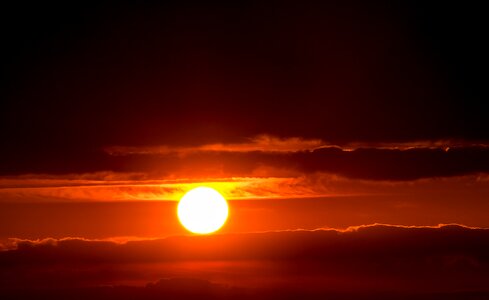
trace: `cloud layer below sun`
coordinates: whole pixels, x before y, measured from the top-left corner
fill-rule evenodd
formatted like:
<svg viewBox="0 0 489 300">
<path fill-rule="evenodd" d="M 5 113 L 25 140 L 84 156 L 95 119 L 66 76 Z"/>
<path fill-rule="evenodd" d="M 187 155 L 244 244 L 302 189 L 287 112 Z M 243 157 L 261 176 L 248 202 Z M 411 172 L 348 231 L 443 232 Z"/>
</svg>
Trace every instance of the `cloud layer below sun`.
<svg viewBox="0 0 489 300">
<path fill-rule="evenodd" d="M 264 290 L 274 290 L 273 297 L 285 296 L 279 291 L 302 292 L 306 291 L 316 296 L 334 292 L 383 293 L 407 292 L 414 293 L 454 293 L 462 291 L 487 291 L 489 276 L 489 230 L 455 225 L 423 226 L 400 226 L 376 224 L 349 228 L 345 230 L 324 229 L 185 237 L 121 242 L 108 240 L 91 240 L 76 238 L 36 240 L 12 240 L 8 251 L 0 251 L 0 288 L 27 292 L 41 288 L 55 291 L 56 287 L 85 289 L 94 286 L 109 285 L 116 286 L 126 284 L 139 286 L 165 278 L 198 278 L 197 282 L 189 280 L 186 284 L 203 284 L 202 280 L 211 280 L 219 284 L 237 286 L 264 296 Z M 165 289 L 169 286 L 164 282 L 156 283 Z"/>
</svg>

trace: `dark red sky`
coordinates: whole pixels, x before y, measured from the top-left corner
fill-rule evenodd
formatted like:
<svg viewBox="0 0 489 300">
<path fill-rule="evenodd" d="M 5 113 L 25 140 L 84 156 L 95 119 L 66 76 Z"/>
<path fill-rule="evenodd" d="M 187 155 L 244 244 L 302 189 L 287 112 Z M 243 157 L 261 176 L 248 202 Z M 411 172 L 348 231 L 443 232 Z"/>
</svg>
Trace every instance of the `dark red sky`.
<svg viewBox="0 0 489 300">
<path fill-rule="evenodd" d="M 107 3 L 95 5 L 41 4 L 32 7 L 16 6 L 8 8 L 4 22 L 4 69 L 7 79 L 3 82 L 2 121 L 2 138 L 11 141 L 2 147 L 2 173 L 92 170 L 103 168 L 97 151 L 106 146 L 175 145 L 239 141 L 261 134 L 288 137 L 320 138 L 330 143 L 438 140 L 487 140 L 485 91 L 481 79 L 486 58 L 482 38 L 484 23 L 480 10 L 471 6 L 378 3 L 374 4 L 316 3 L 303 4 L 282 0 L 276 3 L 216 4 L 180 4 L 114 5 Z M 71 168 L 58 166 L 60 157 L 70 162 Z"/>
<path fill-rule="evenodd" d="M 489 138 L 487 92 L 483 79 L 487 69 L 486 18 L 481 5 L 413 2 L 278 1 L 231 3 L 120 3 L 103 1 L 98 3 L 5 4 L 2 8 L 2 71 L 0 113 L 0 262 L 0 288 L 12 297 L 40 293 L 54 298 L 91 297 L 151 297 L 180 294 L 184 290 L 195 290 L 197 295 L 213 298 L 258 296 L 273 298 L 277 287 L 289 286 L 291 295 L 302 295 L 307 287 L 310 297 L 376 298 L 477 298 L 488 291 L 487 238 L 489 198 Z M 184 243 L 171 243 L 186 234 L 175 216 L 176 201 L 190 188 L 201 185 L 216 187 L 230 202 L 230 218 L 219 235 L 197 246 L 218 251 L 209 258 L 185 249 L 199 242 L 201 237 L 187 236 Z M 340 229 L 365 225 L 368 229 L 353 233 L 346 234 Z M 185 253 L 169 266 L 167 254 Z M 292 236 L 298 229 L 305 241 Z M 343 294 L 351 282 L 353 294 Z M 114 289 L 99 289 L 100 285 L 114 285 Z M 263 241 L 263 234 L 274 235 L 269 241 Z M 23 257 L 34 266 L 26 269 Z M 437 224 L 460 224 L 446 228 Z M 296 248 L 304 241 L 305 251 Z"/>
</svg>

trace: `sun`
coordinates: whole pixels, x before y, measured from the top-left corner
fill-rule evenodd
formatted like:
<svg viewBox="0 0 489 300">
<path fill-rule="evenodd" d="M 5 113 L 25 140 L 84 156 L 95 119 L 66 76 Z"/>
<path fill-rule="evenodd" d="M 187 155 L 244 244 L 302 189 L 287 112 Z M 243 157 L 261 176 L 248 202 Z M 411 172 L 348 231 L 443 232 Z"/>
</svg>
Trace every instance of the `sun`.
<svg viewBox="0 0 489 300">
<path fill-rule="evenodd" d="M 208 234 L 216 231 L 222 227 L 226 221 L 228 216 L 228 206 L 226 201 L 222 195 L 213 188 L 205 187 L 197 187 L 187 192 L 181 199 L 178 205 L 177 211 L 178 217 L 182 225 L 188 230 L 193 233 L 202 234 Z"/>
</svg>

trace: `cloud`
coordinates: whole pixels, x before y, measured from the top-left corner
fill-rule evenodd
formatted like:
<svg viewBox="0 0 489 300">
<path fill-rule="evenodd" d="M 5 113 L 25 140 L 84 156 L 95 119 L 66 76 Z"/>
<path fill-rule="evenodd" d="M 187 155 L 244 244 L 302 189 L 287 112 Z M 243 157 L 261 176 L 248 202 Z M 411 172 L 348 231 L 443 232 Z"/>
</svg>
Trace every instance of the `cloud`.
<svg viewBox="0 0 489 300">
<path fill-rule="evenodd" d="M 487 175 L 426 179 L 411 181 L 375 181 L 351 179 L 329 174 L 318 173 L 305 176 L 286 178 L 236 178 L 232 181 L 214 182 L 160 182 L 167 189 L 142 184 L 140 188 L 137 181 L 128 186 L 81 186 L 63 189 L 63 194 L 59 194 L 59 189 L 51 186 L 44 188 L 6 190 L 0 193 L 0 241 L 12 237 L 31 239 L 46 237 L 59 238 L 69 236 L 93 238 L 122 237 L 133 236 L 155 238 L 186 233 L 178 221 L 176 212 L 178 196 L 193 186 L 211 183 L 229 199 L 230 218 L 220 232 L 227 233 L 304 228 L 309 229 L 324 227 L 342 228 L 353 225 L 379 223 L 413 225 L 432 225 L 440 223 L 458 223 L 472 226 L 489 227 L 489 221 L 485 212 L 489 210 L 489 179 Z M 86 198 L 80 198 L 84 190 Z"/>
<path fill-rule="evenodd" d="M 118 146 L 106 147 L 105 151 L 111 155 L 132 155 L 136 154 L 163 155 L 173 154 L 184 155 L 192 154 L 200 152 L 236 152 L 240 153 L 245 152 L 294 152 L 305 151 L 315 149 L 325 144 L 321 139 L 305 139 L 298 137 L 293 137 L 283 138 L 267 135 L 259 135 L 240 143 L 218 143 L 187 147 L 183 146 L 148 146 L 142 147 Z"/>
<path fill-rule="evenodd" d="M 481 141 L 479 142 L 451 139 L 447 139 L 443 140 L 426 140 L 412 141 L 390 142 L 352 142 L 339 145 L 330 145 L 326 144 L 318 148 L 323 148 L 336 147 L 345 151 L 351 151 L 369 148 L 369 149 L 390 150 L 399 150 L 403 151 L 415 149 L 436 149 L 448 151 L 451 148 L 462 148 L 466 147 L 470 148 L 473 147 L 488 148 L 489 144 Z"/>
<path fill-rule="evenodd" d="M 190 189 L 200 186 L 208 186 L 217 189 L 228 200 L 248 199 L 300 198 L 321 197 L 327 197 L 392 194 L 397 195 L 408 193 L 423 193 L 427 195 L 436 191 L 447 191 L 451 193 L 455 191 L 465 190 L 467 195 L 473 193 L 487 194 L 488 176 L 484 174 L 450 177 L 419 179 L 411 181 L 371 180 L 350 178 L 329 173 L 315 172 L 304 175 L 300 172 L 291 172 L 285 173 L 281 170 L 266 168 L 259 168 L 256 173 L 257 177 L 241 177 L 198 179 L 148 179 L 131 174 L 111 174 L 109 178 L 105 175 L 90 174 L 70 175 L 66 178 L 62 175 L 57 176 L 47 175 L 35 175 L 12 177 L 0 179 L 0 202 L 61 202 L 84 201 L 105 202 L 128 201 L 177 201 Z M 264 175 L 281 175 L 295 175 L 291 177 L 268 177 Z M 467 186 L 471 186 L 471 190 L 467 192 Z"/>
<path fill-rule="evenodd" d="M 378 187 L 389 187 L 389 182 L 419 185 L 420 180 L 426 179 L 440 182 L 440 178 L 453 178 L 456 183 L 461 178 L 472 178 L 467 182 L 479 180 L 489 175 L 489 147 L 485 144 L 450 140 L 396 143 L 362 143 L 338 146 L 329 145 L 318 139 L 284 138 L 262 135 L 241 143 L 206 144 L 193 147 L 166 147 L 164 152 L 152 147 L 139 151 L 137 147 L 129 151 L 102 153 L 93 172 L 60 172 L 49 164 L 44 173 L 30 173 L 0 177 L 0 202 L 56 201 L 95 201 L 178 200 L 188 190 L 201 184 L 217 188 L 229 199 L 236 199 L 332 196 L 391 192 Z M 76 168 L 72 171 L 84 171 Z"/>
<path fill-rule="evenodd" d="M 330 293 L 337 292 L 452 293 L 458 291 L 487 291 L 489 280 L 489 230 L 458 225 L 421 226 L 400 226 L 375 224 L 349 228 L 344 230 L 322 229 L 202 236 L 176 236 L 163 239 L 120 242 L 82 239 L 78 238 L 40 240 L 36 241 L 16 240 L 11 250 L 0 252 L 0 290 L 11 288 L 45 288 L 56 289 L 125 284 L 140 285 L 163 278 L 198 278 L 199 280 L 180 281 L 164 280 L 146 288 L 165 290 L 196 286 L 201 289 L 220 289 L 229 290 L 229 286 L 243 287 L 247 289 L 276 290 L 286 289 L 292 292 Z M 214 287 L 208 279 L 220 285 Z"/>
<path fill-rule="evenodd" d="M 81 299 L 105 300 L 160 299 L 206 300 L 225 299 L 239 300 L 250 299 L 268 300 L 273 299 L 310 299 L 314 300 L 333 299 L 384 300 L 397 299 L 406 300 L 410 299 L 435 300 L 476 300 L 485 299 L 489 296 L 489 292 L 471 290 L 447 292 L 423 292 L 413 291 L 409 292 L 377 291 L 360 291 L 354 290 L 339 292 L 308 290 L 299 290 L 284 286 L 278 289 L 262 288 L 246 288 L 217 284 L 210 281 L 196 278 L 170 278 L 160 280 L 155 283 L 150 283 L 146 286 L 138 286 L 122 285 L 78 288 L 48 289 L 11 289 L 2 291 L 2 299 L 29 299 L 33 298 L 42 299 Z"/>
<path fill-rule="evenodd" d="M 201 299 L 248 299 L 252 296 L 256 298 L 256 294 L 247 289 L 214 283 L 210 281 L 196 278 L 165 278 L 157 281 L 148 283 L 146 286 L 126 286 L 122 285 L 95 287 L 56 289 L 27 290 L 29 289 L 3 291 L 2 296 L 8 296 L 14 299 L 36 298 L 63 299 L 69 298 L 72 299 L 88 299 L 115 299 L 119 300 L 124 299 Z"/>
<path fill-rule="evenodd" d="M 399 181 L 435 177 L 446 177 L 489 172 L 489 148 L 487 144 L 461 141 L 432 141 L 389 143 L 362 143 L 339 145 L 331 145 L 319 140 L 308 140 L 296 138 L 282 139 L 271 137 L 262 137 L 249 143 L 234 144 L 204 145 L 190 148 L 168 147 L 117 149 L 108 152 L 111 160 L 119 160 L 131 165 L 147 166 L 146 171 L 165 170 L 167 175 L 190 178 L 209 176 L 218 177 L 243 177 L 256 175 L 277 177 L 284 173 L 298 173 L 307 174 L 315 172 L 330 173 L 350 178 Z M 140 169 L 133 169 L 130 171 L 143 171 Z"/>
<path fill-rule="evenodd" d="M 308 186 L 302 178 L 265 178 L 255 177 L 233 178 L 215 178 L 207 180 L 105 180 L 65 179 L 61 176 L 56 178 L 44 179 L 40 176 L 36 178 L 27 178 L 23 177 L 0 180 L 0 189 L 1 201 L 7 202 L 12 201 L 16 202 L 43 201 L 53 202 L 66 201 L 133 201 L 137 200 L 152 201 L 159 201 L 164 200 L 177 201 L 189 190 L 202 185 L 215 188 L 227 199 L 246 199 L 288 197 L 311 197 L 324 195 L 320 191 Z M 87 177 L 83 174 L 80 178 Z"/>
<path fill-rule="evenodd" d="M 332 148 L 347 152 L 362 149 L 393 150 L 399 150 L 403 151 L 415 149 L 435 149 L 447 151 L 451 148 L 476 147 L 485 148 L 489 148 L 489 144 L 482 142 L 476 142 L 450 139 L 444 140 L 430 140 L 395 142 L 352 142 L 340 144 L 332 144 L 320 139 L 307 139 L 299 137 L 280 137 L 265 134 L 246 139 L 240 143 L 220 143 L 206 144 L 194 146 L 171 146 L 167 145 L 153 146 L 111 146 L 103 149 L 109 154 L 117 156 L 124 155 L 167 155 L 176 154 L 182 156 L 198 153 L 213 152 L 235 152 L 239 153 L 254 152 L 277 152 L 290 153 Z"/>
<path fill-rule="evenodd" d="M 188 179 L 193 180 L 203 180 L 211 178 L 250 177 L 294 177 L 318 172 L 327 173 L 349 178 L 371 180 L 409 181 L 424 178 L 459 176 L 468 174 L 489 173 L 489 148 L 487 143 L 466 141 L 444 140 L 401 142 L 374 142 L 330 144 L 320 139 L 309 139 L 297 137 L 282 138 L 269 135 L 262 135 L 239 142 L 233 142 L 196 145 L 192 146 L 172 145 L 150 146 L 110 146 L 87 153 L 69 152 L 77 157 L 60 159 L 50 159 L 47 155 L 41 164 L 31 163 L 20 159 L 12 160 L 7 164 L 0 166 L 1 177 L 24 176 L 31 174 L 54 176 L 62 175 L 72 179 L 77 174 L 93 174 L 111 181 L 124 180 L 119 174 L 124 174 L 132 180 Z M 90 175 L 84 176 L 87 181 L 91 180 Z"/>
</svg>

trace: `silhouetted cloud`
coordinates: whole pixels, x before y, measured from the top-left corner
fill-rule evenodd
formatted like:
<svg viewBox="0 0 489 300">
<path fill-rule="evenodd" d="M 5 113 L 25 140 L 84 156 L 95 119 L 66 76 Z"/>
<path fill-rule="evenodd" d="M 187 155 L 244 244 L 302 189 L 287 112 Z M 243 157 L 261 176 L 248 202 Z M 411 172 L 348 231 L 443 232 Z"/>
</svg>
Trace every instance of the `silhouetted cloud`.
<svg viewBox="0 0 489 300">
<path fill-rule="evenodd" d="M 25 299 L 29 298 L 44 299 L 81 299 L 105 300 L 162 299 L 204 300 L 217 299 L 230 299 L 234 300 L 255 299 L 322 299 L 345 300 L 349 299 L 368 300 L 384 300 L 391 299 L 408 300 L 412 299 L 429 300 L 476 300 L 485 299 L 489 296 L 489 292 L 485 291 L 425 292 L 410 291 L 406 292 L 384 291 L 350 291 L 341 292 L 306 290 L 295 290 L 285 286 L 278 289 L 262 288 L 246 288 L 213 283 L 207 280 L 192 278 L 171 278 L 158 280 L 154 283 L 150 283 L 143 287 L 122 285 L 78 288 L 50 289 L 14 289 L 2 290 L 2 299 Z"/>
<path fill-rule="evenodd" d="M 288 289 L 295 292 L 307 290 L 316 293 L 351 291 L 362 293 L 369 292 L 449 293 L 466 290 L 487 291 L 489 276 L 489 230 L 455 225 L 442 225 L 434 227 L 379 225 L 368 225 L 339 230 L 326 229 L 203 236 L 177 236 L 164 239 L 117 243 L 110 241 L 96 241 L 73 238 L 32 241 L 22 240 L 14 241 L 15 249 L 0 252 L 0 267 L 1 289 L 24 288 L 49 288 L 53 289 L 94 286 L 131 282 L 138 284 L 164 278 L 190 277 L 254 289 Z M 212 290 L 216 287 L 204 281 L 182 281 L 179 285 L 164 281 L 149 288 L 175 291 L 179 287 L 194 286 L 198 289 Z"/>
<path fill-rule="evenodd" d="M 139 154 L 162 155 L 174 154 L 181 155 L 185 155 L 203 152 L 254 152 L 258 151 L 265 152 L 296 152 L 316 149 L 324 145 L 323 141 L 319 139 L 304 139 L 299 137 L 281 138 L 268 135 L 260 135 L 238 143 L 221 143 L 207 144 L 195 146 L 158 146 L 136 147 L 128 147 L 120 146 L 106 147 L 105 151 L 111 155 L 130 155 Z"/>
<path fill-rule="evenodd" d="M 456 176 L 469 174 L 489 172 L 489 147 L 488 143 L 446 140 L 402 142 L 396 143 L 390 142 L 352 143 L 339 146 L 329 144 L 319 139 L 281 138 L 270 136 L 259 136 L 250 141 L 237 144 L 213 144 L 189 147 L 158 146 L 154 147 L 116 147 L 106 149 L 110 155 L 123 156 L 128 160 L 134 159 L 151 161 L 156 165 L 165 165 L 170 173 L 175 172 L 182 175 L 193 176 L 202 176 L 202 172 L 191 171 L 190 166 L 194 165 L 210 174 L 225 176 L 247 176 L 258 174 L 265 176 L 278 176 L 285 171 L 307 174 L 314 172 L 325 172 L 351 178 L 378 180 L 413 180 L 421 178 Z M 268 174 L 262 172 L 268 167 Z"/>
<path fill-rule="evenodd" d="M 263 140 L 253 141 L 249 144 L 230 144 L 228 150 L 226 145 L 189 148 L 166 148 L 162 153 L 158 147 L 149 149 L 144 148 L 115 150 L 109 154 L 100 149 L 89 155 L 89 161 L 85 164 L 72 163 L 66 164 L 64 160 L 52 161 L 48 160 L 41 167 L 34 164 L 24 164 L 17 160 L 15 173 L 8 171 L 8 164 L 0 166 L 0 173 L 5 177 L 45 174 L 49 176 L 62 175 L 72 179 L 74 174 L 102 174 L 110 180 L 125 177 L 117 174 L 127 174 L 127 178 L 147 180 L 172 178 L 177 179 L 195 179 L 237 177 L 278 177 L 304 175 L 317 172 L 329 173 L 349 178 L 376 180 L 404 181 L 425 178 L 458 176 L 470 174 L 489 173 L 489 147 L 485 144 L 440 144 L 436 142 L 428 143 L 424 146 L 416 144 L 391 144 L 350 148 L 320 145 L 317 140 L 303 140 L 298 138 L 292 140 L 269 138 Z"/>
<path fill-rule="evenodd" d="M 320 139 L 308 139 L 297 137 L 289 137 L 285 138 L 268 135 L 259 135 L 251 138 L 246 139 L 239 143 L 219 143 L 190 146 L 167 145 L 153 146 L 111 146 L 104 149 L 109 155 L 165 155 L 176 154 L 182 156 L 198 153 L 213 152 L 235 152 L 239 153 L 254 152 L 287 152 L 291 153 L 295 152 L 312 151 L 319 149 L 335 148 L 344 151 L 352 151 L 360 149 L 393 150 L 433 149 L 438 149 L 447 151 L 451 148 L 476 147 L 485 148 L 489 148 L 489 143 L 459 140 L 431 140 L 415 141 L 393 142 L 352 142 L 340 144 L 332 144 Z"/>
</svg>

